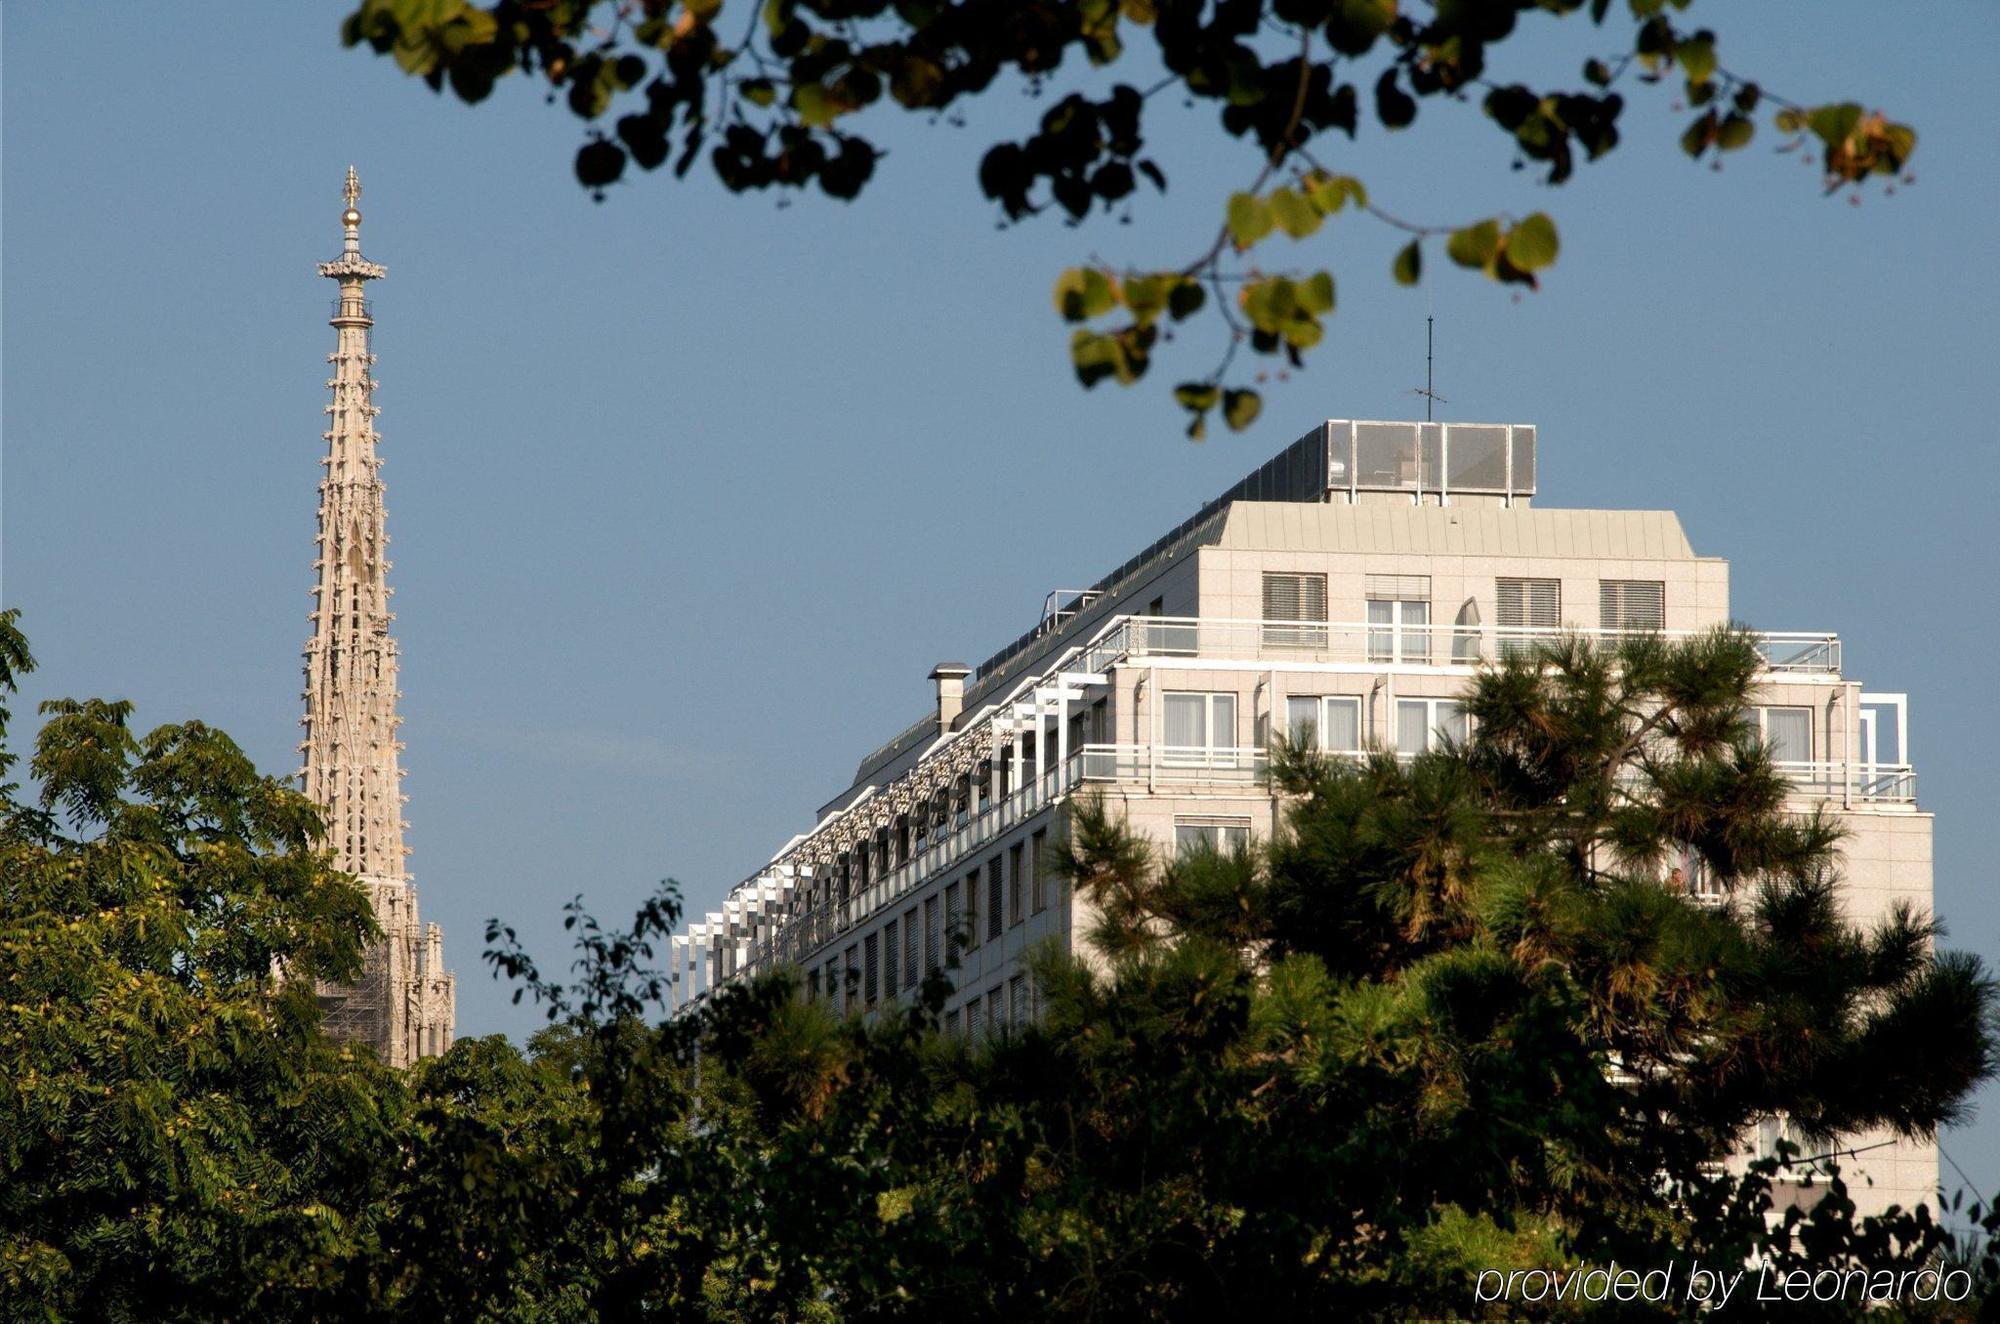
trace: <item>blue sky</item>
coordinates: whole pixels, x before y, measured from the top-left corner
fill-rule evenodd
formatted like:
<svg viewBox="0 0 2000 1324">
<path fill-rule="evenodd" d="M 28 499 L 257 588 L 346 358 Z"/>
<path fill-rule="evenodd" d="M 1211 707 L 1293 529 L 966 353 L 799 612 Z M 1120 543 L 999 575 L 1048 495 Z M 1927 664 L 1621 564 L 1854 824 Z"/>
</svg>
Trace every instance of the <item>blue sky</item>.
<svg viewBox="0 0 2000 1324">
<path fill-rule="evenodd" d="M 337 43 L 341 6 L 8 5 L 0 35 L 0 280 L 5 282 L 0 584 L 44 664 L 27 693 L 131 697 L 144 725 L 196 716 L 227 729 L 270 771 L 294 768 L 331 287 L 312 268 L 337 250 L 340 173 L 361 169 L 366 253 L 391 271 L 373 290 L 403 683 L 413 872 L 460 977 L 461 1033 L 533 1029 L 479 962 L 485 917 L 505 916 L 552 965 L 563 955 L 559 905 L 577 891 L 615 918 L 669 874 L 707 906 L 809 820 L 866 751 L 924 711 L 934 662 L 983 657 L 1031 624 L 1048 589 L 1090 582 L 1323 417 L 1412 417 L 1427 310 L 1437 314 L 1441 417 L 1540 424 L 1542 504 L 1676 509 L 1698 551 L 1731 559 L 1736 614 L 1769 629 L 1838 629 L 1849 668 L 1876 689 L 1909 691 L 1922 803 L 1936 814 L 1937 901 L 1956 943 L 2000 960 L 2000 915 L 1983 828 L 1999 790 L 2000 709 L 1990 691 L 2000 472 L 1992 418 L 2000 152 L 1985 88 L 2000 9 L 1975 2 L 1904 7 L 1819 0 L 1692 11 L 1721 30 L 1723 62 L 1800 101 L 1856 97 L 1918 127 L 1917 184 L 1852 207 L 1763 141 L 1713 173 L 1680 156 L 1670 92 L 1635 95 L 1619 152 L 1554 191 L 1507 169 L 1506 143 L 1475 111 L 1427 106 L 1415 129 L 1332 149 L 1391 211 L 1442 221 L 1547 208 L 1560 223 L 1564 255 L 1540 294 L 1519 297 L 1433 258 L 1424 290 L 1391 284 L 1392 231 L 1344 216 L 1297 253 L 1337 271 L 1341 306 L 1308 370 L 1272 387 L 1253 430 L 1188 444 L 1165 384 L 1208 363 L 1215 343 L 1196 333 L 1136 391 L 1078 389 L 1047 291 L 1059 269 L 1092 258 L 1175 265 L 1200 249 L 1227 195 L 1254 171 L 1202 112 L 1163 105 L 1150 135 L 1172 187 L 1128 224 L 997 226 L 973 179 L 978 151 L 1032 123 L 1044 104 L 1002 88 L 961 127 L 877 124 L 890 153 L 859 203 L 733 197 L 706 179 L 637 178 L 595 206 L 568 176 L 579 126 L 516 79 L 470 110 Z M 1605 42 L 1541 22 L 1543 40 L 1501 57 L 1508 77 L 1567 77 Z M 1989 1192 L 2000 1185 L 2000 1089 L 1946 1148 Z"/>
</svg>

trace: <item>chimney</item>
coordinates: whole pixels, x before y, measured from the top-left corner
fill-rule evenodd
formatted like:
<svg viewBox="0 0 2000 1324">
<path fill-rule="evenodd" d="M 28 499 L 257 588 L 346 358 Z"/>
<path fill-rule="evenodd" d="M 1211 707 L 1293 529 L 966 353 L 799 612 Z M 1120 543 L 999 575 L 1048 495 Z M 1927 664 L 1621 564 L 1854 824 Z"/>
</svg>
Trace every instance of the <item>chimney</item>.
<svg viewBox="0 0 2000 1324">
<path fill-rule="evenodd" d="M 972 674 L 972 669 L 961 663 L 939 663 L 930 674 L 929 678 L 936 682 L 936 693 L 938 728 L 941 734 L 950 731 L 954 722 L 963 710 L 965 682 Z"/>
</svg>

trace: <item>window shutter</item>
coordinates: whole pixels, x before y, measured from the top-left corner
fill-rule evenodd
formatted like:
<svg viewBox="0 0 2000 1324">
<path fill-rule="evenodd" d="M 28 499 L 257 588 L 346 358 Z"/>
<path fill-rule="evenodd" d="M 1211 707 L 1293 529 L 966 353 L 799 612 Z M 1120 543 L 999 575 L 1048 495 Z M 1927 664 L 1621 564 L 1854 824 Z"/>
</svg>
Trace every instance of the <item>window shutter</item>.
<svg viewBox="0 0 2000 1324">
<path fill-rule="evenodd" d="M 1371 600 L 1404 601 L 1428 601 L 1431 596 L 1431 581 L 1428 575 L 1369 574 L 1365 579 L 1365 597 Z"/>
<path fill-rule="evenodd" d="M 1498 623 L 1502 628 L 1555 628 L 1560 621 L 1560 580 L 1548 578 L 1502 578 L 1497 581 Z"/>
<path fill-rule="evenodd" d="M 1600 626 L 1608 630 L 1640 630 L 1664 628 L 1664 584 L 1660 581 L 1602 580 L 1600 584 Z"/>
<path fill-rule="evenodd" d="M 1323 622 L 1327 620 L 1327 580 L 1324 574 L 1267 573 L 1263 574 L 1263 619 L 1271 621 Z"/>
</svg>

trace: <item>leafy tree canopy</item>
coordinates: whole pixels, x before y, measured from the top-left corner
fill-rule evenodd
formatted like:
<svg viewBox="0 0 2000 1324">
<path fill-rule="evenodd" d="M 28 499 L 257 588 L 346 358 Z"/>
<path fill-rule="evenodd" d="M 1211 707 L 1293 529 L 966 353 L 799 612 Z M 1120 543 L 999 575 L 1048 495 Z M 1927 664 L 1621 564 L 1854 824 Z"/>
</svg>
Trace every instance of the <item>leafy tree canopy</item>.
<svg viewBox="0 0 2000 1324">
<path fill-rule="evenodd" d="M 1618 146 L 1627 91 L 1673 98 L 1681 147 L 1693 160 L 1714 162 L 1751 144 L 1762 125 L 1788 150 L 1816 153 L 1827 192 L 1899 176 L 1915 147 L 1915 131 L 1853 101 L 1800 102 L 1721 62 L 1717 33 L 1685 22 L 1686 0 L 1509 0 L 1403 5 L 1394 0 L 503 0 L 363 0 L 343 25 L 343 41 L 392 55 L 401 69 L 471 104 L 487 98 L 502 75 L 519 70 L 586 122 L 576 178 L 599 198 L 633 166 L 684 175 L 702 161 L 730 191 L 817 189 L 835 199 L 859 196 L 884 155 L 872 134 L 891 109 L 946 122 L 1003 78 L 1023 80 L 1048 105 L 1036 122 L 979 155 L 976 184 L 1009 224 L 1052 213 L 1075 225 L 1095 213 L 1128 216 L 1169 178 L 1147 146 L 1147 112 L 1163 95 L 1213 107 L 1219 130 L 1238 144 L 1239 173 L 1199 181 L 1218 190 L 1216 228 L 1175 261 L 1096 262 L 1062 272 L 1053 288 L 1079 382 L 1133 384 L 1146 375 L 1163 330 L 1206 317 L 1223 346 L 1213 367 L 1172 387 L 1197 439 L 1216 412 L 1232 430 L 1249 426 L 1262 406 L 1240 354 L 1280 372 L 1303 367 L 1337 304 L 1333 271 L 1294 263 L 1287 247 L 1350 215 L 1369 215 L 1398 236 L 1391 269 L 1404 285 L 1420 281 L 1427 252 L 1495 281 L 1534 288 L 1559 255 L 1558 227 L 1547 213 L 1428 219 L 1340 170 L 1339 139 L 1410 127 L 1424 106 L 1478 109 L 1494 125 L 1501 155 L 1556 186 Z M 1529 86 L 1504 72 L 1510 43 L 1532 42 L 1536 25 L 1581 18 L 1605 32 L 1605 48 L 1564 87 Z"/>
<path fill-rule="evenodd" d="M 400 1124 L 400 1089 L 374 1061 L 321 1035 L 314 980 L 354 976 L 374 925 L 366 897 L 315 848 L 320 818 L 306 798 L 257 772 L 229 738 L 194 721 L 134 734 L 125 702 L 51 700 L 31 765 L 40 795 L 24 803 L 11 782 L 0 792 L 0 1295 L 11 1317 L 149 1320 L 337 1316 L 357 1292 L 350 1276 L 364 1255 Z M 32 660 L 10 612 L 0 614 L 0 779 L 14 769 L 3 704 Z"/>
</svg>

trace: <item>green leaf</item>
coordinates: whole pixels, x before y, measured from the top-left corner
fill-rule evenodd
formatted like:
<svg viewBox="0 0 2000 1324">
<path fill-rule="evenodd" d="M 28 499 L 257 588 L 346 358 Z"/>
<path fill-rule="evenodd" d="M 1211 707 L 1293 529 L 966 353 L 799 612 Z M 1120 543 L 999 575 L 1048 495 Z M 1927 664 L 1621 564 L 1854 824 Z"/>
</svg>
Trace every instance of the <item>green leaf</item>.
<svg viewBox="0 0 2000 1324">
<path fill-rule="evenodd" d="M 1168 296 L 1168 311 L 1175 321 L 1183 320 L 1199 311 L 1205 302 L 1205 290 L 1196 280 L 1183 277 L 1172 289 Z"/>
<path fill-rule="evenodd" d="M 1248 283 L 1244 286 L 1241 301 L 1244 312 L 1257 329 L 1268 332 L 1276 332 L 1286 320 L 1292 317 L 1298 306 L 1295 287 L 1292 281 L 1283 277 L 1273 277 Z"/>
<path fill-rule="evenodd" d="M 791 98 L 792 104 L 802 123 L 809 127 L 822 128 L 829 127 L 842 109 L 828 89 L 818 83 L 808 82 L 795 86 Z"/>
<path fill-rule="evenodd" d="M 741 82 L 738 87 L 739 94 L 746 100 L 760 107 L 768 107 L 774 104 L 776 95 L 775 86 L 769 78 L 750 78 Z"/>
<path fill-rule="evenodd" d="M 1678 42 L 1675 47 L 1675 57 L 1685 74 L 1691 86 L 1706 83 L 1713 75 L 1717 65 L 1712 34 L 1702 33 L 1692 38 Z"/>
<path fill-rule="evenodd" d="M 1806 127 L 1829 146 L 1837 145 L 1847 139 L 1861 119 L 1864 110 L 1859 104 L 1850 102 L 1820 106 L 1806 112 Z"/>
<path fill-rule="evenodd" d="M 1156 320 L 1166 304 L 1169 280 L 1174 278 L 1169 274 L 1128 276 L 1121 284 L 1122 301 L 1139 323 L 1146 324 Z"/>
<path fill-rule="evenodd" d="M 1356 56 L 1365 54 L 1395 20 L 1397 12 L 1396 0 L 1338 0 L 1324 24 L 1329 43 L 1343 55 Z"/>
<path fill-rule="evenodd" d="M 1422 259 L 1420 241 L 1412 239 L 1396 256 L 1392 269 L 1394 277 L 1398 283 L 1407 286 L 1414 286 L 1419 282 L 1421 275 L 1421 263 Z"/>
<path fill-rule="evenodd" d="M 1497 221 L 1489 219 L 1452 232 L 1447 242 L 1447 252 L 1453 261 L 1462 266 L 1477 269 L 1486 267 L 1493 259 L 1499 249 L 1500 233 Z"/>
<path fill-rule="evenodd" d="M 1715 110 L 1710 110 L 1693 120 L 1681 136 L 1680 145 L 1690 157 L 1699 158 L 1715 138 L 1718 120 Z"/>
<path fill-rule="evenodd" d="M 1268 205 L 1276 225 L 1294 239 L 1304 238 L 1315 232 L 1322 225 L 1323 215 L 1302 194 L 1288 188 L 1280 188 L 1269 194 Z"/>
<path fill-rule="evenodd" d="M 1183 382 L 1176 387 L 1174 393 L 1176 400 L 1183 406 L 1194 411 L 1205 411 L 1214 407 L 1218 400 L 1220 392 L 1215 383 Z"/>
<path fill-rule="evenodd" d="M 1227 204 L 1227 228 L 1238 250 L 1246 250 L 1268 235 L 1273 228 L 1274 219 L 1268 206 L 1253 194 L 1241 192 L 1232 195 Z"/>
<path fill-rule="evenodd" d="M 1339 212 L 1346 203 L 1348 193 L 1347 182 L 1344 177 L 1315 173 L 1304 181 L 1306 197 L 1321 213 L 1329 215 Z"/>
<path fill-rule="evenodd" d="M 1908 157 L 1913 153 L 1916 143 L 1916 132 L 1907 125 L 1891 123 L 1882 131 L 1881 144 L 1884 153 L 1876 162 L 1877 173 L 1893 173 L 1901 170 Z"/>
<path fill-rule="evenodd" d="M 1120 371 L 1122 356 L 1117 342 L 1113 337 L 1086 330 L 1080 329 L 1073 334 L 1071 345 L 1072 362 L 1078 380 L 1085 388 L 1090 388 L 1106 377 L 1117 375 Z"/>
<path fill-rule="evenodd" d="M 1295 287 L 1296 300 L 1299 307 L 1309 313 L 1322 315 L 1332 312 L 1335 306 L 1335 288 L 1333 278 L 1330 272 L 1322 270 L 1317 272 Z"/>
<path fill-rule="evenodd" d="M 1532 272 L 1547 267 L 1555 261 L 1559 250 L 1558 233 L 1552 220 L 1546 213 L 1536 212 L 1524 219 L 1508 233 L 1505 252 L 1509 262 L 1523 271 Z"/>
<path fill-rule="evenodd" d="M 1754 137 L 1754 123 L 1742 114 L 1733 113 L 1724 119 L 1717 133 L 1717 146 L 1724 151 L 1733 151 L 1748 145 Z"/>
<path fill-rule="evenodd" d="M 1253 423 L 1261 411 L 1262 403 L 1260 395 L 1252 389 L 1227 390 L 1222 393 L 1222 408 L 1224 419 L 1232 431 L 1242 431 Z"/>
<path fill-rule="evenodd" d="M 1103 314 L 1116 305 L 1117 297 L 1110 280 L 1103 272 L 1090 268 L 1074 268 L 1063 271 L 1054 288 L 1054 303 L 1064 319 L 1071 322 L 1085 321 Z"/>
</svg>

